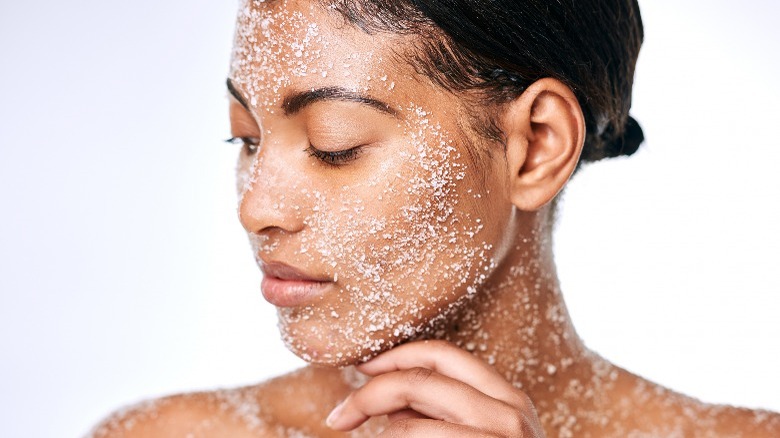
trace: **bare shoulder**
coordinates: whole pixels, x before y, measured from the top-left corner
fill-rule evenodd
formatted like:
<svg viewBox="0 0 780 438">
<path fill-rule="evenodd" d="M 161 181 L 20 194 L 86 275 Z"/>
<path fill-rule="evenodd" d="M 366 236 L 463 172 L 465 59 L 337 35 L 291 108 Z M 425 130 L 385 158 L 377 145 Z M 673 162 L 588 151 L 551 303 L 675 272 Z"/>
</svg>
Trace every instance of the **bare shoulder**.
<svg viewBox="0 0 780 438">
<path fill-rule="evenodd" d="M 301 437 L 315 436 L 320 437 L 340 436 L 326 427 L 324 421 L 331 409 L 347 395 L 352 388 L 361 383 L 344 371 L 308 367 L 257 385 L 237 388 L 178 395 L 147 401 L 119 410 L 111 415 L 88 434 L 88 438 L 179 437 Z"/>
<path fill-rule="evenodd" d="M 708 417 L 712 419 L 714 425 L 713 429 L 717 432 L 717 436 L 762 438 L 773 438 L 780 437 L 780 414 L 764 410 L 755 410 L 725 406 L 714 406 L 705 411 Z"/>
<path fill-rule="evenodd" d="M 742 437 L 759 438 L 780 437 L 780 414 L 763 410 L 754 410 L 725 405 L 710 404 L 666 388 L 621 369 L 613 392 L 610 396 L 612 412 L 616 414 L 609 423 L 609 433 L 593 434 L 593 436 L 636 437 L 685 437 L 692 436 L 706 438 L 735 438 Z"/>
<path fill-rule="evenodd" d="M 262 436 L 273 436 L 267 422 L 263 419 L 261 406 L 247 394 L 246 388 L 176 395 L 158 399 L 145 401 L 119 410 L 113 413 L 88 434 L 88 438 L 185 437 L 232 436 L 237 437 Z"/>
<path fill-rule="evenodd" d="M 718 405 L 706 403 L 692 397 L 681 394 L 625 372 L 622 393 L 622 400 L 630 400 L 629 411 L 641 413 L 628 422 L 637 430 L 646 432 L 648 436 L 693 436 L 711 438 L 733 438 L 740 437 L 761 438 L 780 437 L 780 414 L 763 410 L 754 410 L 725 405 Z"/>
</svg>

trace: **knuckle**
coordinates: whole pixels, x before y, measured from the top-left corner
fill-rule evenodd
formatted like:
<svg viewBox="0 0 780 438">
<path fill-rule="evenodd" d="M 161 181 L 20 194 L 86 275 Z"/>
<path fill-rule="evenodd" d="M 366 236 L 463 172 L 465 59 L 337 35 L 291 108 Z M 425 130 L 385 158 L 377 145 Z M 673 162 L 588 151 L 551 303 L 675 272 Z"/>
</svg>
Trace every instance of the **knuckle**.
<svg viewBox="0 0 780 438">
<path fill-rule="evenodd" d="M 417 385 L 423 383 L 429 379 L 433 372 L 432 370 L 425 368 L 419 367 L 409 369 L 406 373 L 407 381 L 411 384 Z"/>
<path fill-rule="evenodd" d="M 533 402 L 527 394 L 519 389 L 515 389 L 514 393 L 516 401 L 516 406 L 523 410 L 531 410 L 535 409 Z"/>
<path fill-rule="evenodd" d="M 529 398 L 523 394 L 528 404 L 521 408 L 513 408 L 503 417 L 507 428 L 508 436 L 527 438 L 533 438 L 541 436 L 540 428 L 535 409 Z"/>
<path fill-rule="evenodd" d="M 527 423 L 526 416 L 519 410 L 513 410 L 511 414 L 506 417 L 506 424 L 509 430 L 510 436 L 528 437 L 534 435 L 526 435 Z"/>
<path fill-rule="evenodd" d="M 515 420 L 516 424 L 515 433 L 520 433 L 517 436 L 524 438 L 533 438 L 542 437 L 541 426 L 536 419 L 535 412 L 519 412 Z"/>
</svg>

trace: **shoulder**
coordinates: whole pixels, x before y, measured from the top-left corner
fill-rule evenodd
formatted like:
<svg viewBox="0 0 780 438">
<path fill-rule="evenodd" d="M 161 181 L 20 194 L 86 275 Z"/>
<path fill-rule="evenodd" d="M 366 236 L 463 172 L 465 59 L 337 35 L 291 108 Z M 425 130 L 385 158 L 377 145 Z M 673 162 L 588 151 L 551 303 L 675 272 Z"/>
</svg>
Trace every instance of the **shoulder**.
<svg viewBox="0 0 780 438">
<path fill-rule="evenodd" d="M 245 399 L 245 392 L 242 388 L 209 392 L 176 395 L 143 402 L 117 410 L 92 430 L 86 437 L 91 438 L 123 438 L 180 436 L 184 437 L 213 436 L 221 435 L 238 437 L 261 436 L 270 436 L 268 425 L 262 418 L 260 406 L 251 399 Z"/>
<path fill-rule="evenodd" d="M 770 438 L 780 437 L 780 414 L 763 410 L 754 410 L 725 405 L 710 404 L 689 396 L 673 391 L 621 369 L 621 378 L 614 397 L 612 406 L 622 420 L 613 422 L 613 432 L 609 436 L 631 437 L 662 436 L 674 437 L 691 436 L 706 438 L 735 438 L 739 437 Z"/>
<path fill-rule="evenodd" d="M 329 369 L 320 369 L 308 367 L 257 385 L 238 388 L 178 395 L 147 401 L 116 411 L 92 430 L 87 438 L 121 438 L 178 436 L 191 437 L 229 436 L 234 437 L 278 437 L 339 436 L 325 426 L 324 420 L 331 409 L 347 395 L 358 382 L 345 372 Z"/>
<path fill-rule="evenodd" d="M 773 438 L 780 437 L 780 414 L 764 410 L 755 410 L 725 406 L 717 406 L 709 409 L 709 414 L 712 419 L 715 426 L 713 429 L 717 431 L 719 436 L 762 438 Z"/>
</svg>

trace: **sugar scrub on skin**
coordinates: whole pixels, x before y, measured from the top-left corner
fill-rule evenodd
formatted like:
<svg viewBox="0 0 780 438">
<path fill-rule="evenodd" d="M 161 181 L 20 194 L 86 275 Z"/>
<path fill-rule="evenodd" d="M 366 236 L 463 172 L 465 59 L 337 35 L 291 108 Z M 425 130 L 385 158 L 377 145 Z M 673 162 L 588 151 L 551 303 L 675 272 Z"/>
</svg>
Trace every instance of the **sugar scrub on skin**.
<svg viewBox="0 0 780 438">
<path fill-rule="evenodd" d="M 464 140 L 463 102 L 418 75 L 388 45 L 402 51 L 415 43 L 393 35 L 370 36 L 357 31 L 333 10 L 296 1 L 245 1 L 241 9 L 231 74 L 232 81 L 252 110 L 253 118 L 232 103 L 234 130 L 250 127 L 251 136 L 263 134 L 257 153 L 246 147 L 238 166 L 239 213 L 259 259 L 285 262 L 310 274 L 335 280 L 328 292 L 297 308 L 280 310 L 279 324 L 286 344 L 302 357 L 313 362 L 339 366 L 364 360 L 402 341 L 416 337 L 445 338 L 488 363 L 532 400 L 548 437 L 747 436 L 742 429 L 721 433 L 703 432 L 730 423 L 728 416 L 744 415 L 730 408 L 708 406 L 625 372 L 589 351 L 574 331 L 561 296 L 552 253 L 550 210 L 521 211 L 508 204 L 506 162 L 472 163 L 470 142 Z M 178 436 L 235 436 L 239 434 L 290 437 L 323 436 L 324 419 L 338 402 L 366 381 L 354 368 L 308 367 L 258 385 L 168 398 L 117 412 L 90 435 L 98 437 L 126 436 L 157 428 Z M 392 114 L 354 102 L 319 102 L 296 114 L 286 114 L 281 105 L 288 94 L 334 85 L 387 102 Z M 311 145 L 334 152 L 362 145 L 356 158 L 341 166 L 330 166 L 305 151 Z M 378 436 L 387 424 L 376 416 L 347 436 Z M 780 423 L 780 416 L 756 410 L 745 427 Z"/>
<path fill-rule="evenodd" d="M 346 28 L 334 12 L 283 0 L 269 9 L 264 3 L 246 3 L 240 16 L 231 76 L 256 113 L 264 138 L 258 154 L 243 154 L 239 166 L 239 202 L 264 202 L 263 208 L 272 209 L 281 221 L 295 221 L 295 232 L 273 232 L 251 235 L 258 258 L 284 262 L 312 274 L 325 275 L 335 281 L 335 287 L 305 306 L 279 309 L 279 326 L 286 345 L 307 361 L 341 365 L 365 360 L 394 345 L 433 330 L 434 324 L 473 295 L 495 267 L 495 235 L 486 235 L 480 213 L 491 206 L 485 187 L 477 187 L 476 168 L 461 151 L 465 146 L 457 125 L 443 127 L 436 114 L 447 112 L 435 102 L 422 106 L 396 85 L 396 76 L 414 74 L 409 65 L 404 72 L 386 70 L 384 66 L 397 55 L 368 36 Z M 357 124 L 352 113 L 381 117 L 386 125 L 375 144 L 366 145 L 355 160 L 338 168 L 321 162 L 302 151 L 312 143 L 308 114 L 284 115 L 281 104 L 290 91 L 336 86 L 359 91 L 391 103 L 394 117 L 357 103 L 329 102 L 310 106 L 320 130 L 333 130 L 345 123 Z M 316 112 L 344 114 L 347 120 L 330 120 Z M 344 39 L 341 32 L 354 32 Z"/>
<path fill-rule="evenodd" d="M 431 328 L 433 319 L 442 317 L 476 291 L 492 267 L 491 245 L 480 241 L 481 220 L 452 208 L 460 202 L 457 186 L 464 174 L 455 149 L 447 143 L 438 127 L 427 125 L 423 110 L 418 109 L 421 119 L 410 122 L 405 130 L 414 151 L 401 151 L 393 161 L 393 165 L 369 180 L 322 195 L 317 191 L 312 198 L 312 213 L 306 219 L 306 226 L 314 238 L 302 239 L 299 252 L 332 267 L 338 277 L 336 297 L 325 296 L 308 307 L 280 309 L 280 327 L 287 346 L 307 360 L 328 363 L 363 361 L 403 340 L 416 336 Z M 375 200 L 360 195 L 367 192 L 379 193 Z M 318 350 L 310 349 L 314 338 Z M 387 205 L 398 206 L 388 211 Z"/>
<path fill-rule="evenodd" d="M 393 53 L 357 31 L 345 39 L 337 32 L 350 32 L 349 25 L 325 25 L 322 10 L 295 8 L 299 3 L 282 1 L 277 9 L 265 12 L 260 5 L 249 5 L 241 16 L 231 77 L 251 102 L 266 139 L 258 155 L 244 155 L 239 167 L 240 201 L 261 200 L 267 209 L 296 224 L 294 232 L 250 234 L 258 256 L 279 260 L 336 280 L 336 289 L 304 307 L 279 310 L 279 324 L 285 343 L 295 352 L 311 362 L 340 365 L 362 361 L 410 337 L 446 337 L 501 370 L 508 381 L 532 394 L 542 422 L 558 432 L 556 436 L 595 436 L 582 431 L 607 425 L 615 430 L 598 436 L 627 436 L 632 426 L 607 409 L 624 373 L 583 348 L 570 325 L 554 273 L 548 265 L 549 232 L 533 225 L 515 235 L 526 236 L 512 247 L 513 261 L 506 265 L 499 230 L 506 230 L 509 219 L 495 220 L 496 215 L 483 213 L 504 206 L 496 199 L 502 187 L 482 187 L 452 117 L 452 110 L 431 96 L 415 96 L 403 87 L 410 72 L 402 72 Z M 341 168 L 330 168 L 302 152 L 308 144 L 286 144 L 290 152 L 281 160 L 282 140 L 306 141 L 307 137 L 290 135 L 297 125 L 285 124 L 280 105 L 288 90 L 340 85 L 392 103 L 399 116 L 384 129 L 390 136 Z M 343 108 L 327 106 L 315 110 L 344 115 Z M 371 111 L 356 105 L 349 109 L 356 113 Z M 674 431 L 672 422 L 658 432 Z M 306 124 L 305 116 L 294 123 Z"/>
<path fill-rule="evenodd" d="M 519 235 L 508 228 L 509 217 L 495 221 L 496 214 L 482 214 L 502 207 L 503 187 L 485 187 L 466 149 L 450 108 L 435 99 L 436 87 L 430 86 L 431 96 L 415 96 L 404 88 L 406 71 L 399 67 L 394 53 L 358 31 L 342 38 L 338 32 L 352 30 L 340 17 L 328 17 L 338 25 L 323 25 L 323 10 L 296 8 L 297 2 L 281 2 L 282 7 L 271 10 L 249 5 L 241 15 L 231 77 L 252 103 L 262 124 L 265 143 L 257 155 L 244 156 L 239 166 L 240 202 L 261 197 L 267 208 L 296 223 L 295 233 L 250 234 L 258 254 L 337 279 L 335 290 L 300 308 L 281 308 L 278 322 L 287 347 L 308 361 L 340 366 L 365 360 L 407 338 L 444 336 L 503 371 L 507 380 L 526 390 L 554 392 L 554 402 L 542 397 L 535 399 L 546 424 L 555 424 L 565 437 L 579 429 L 581 421 L 601 406 L 601 392 L 592 389 L 613 387 L 613 371 L 576 366 L 583 353 L 567 345 L 568 324 L 554 298 L 547 307 L 541 297 L 560 297 L 559 289 L 547 287 L 556 281 L 546 272 L 545 255 L 534 250 L 549 246 L 543 230 L 524 231 L 522 246 L 504 247 L 501 233 Z M 399 116 L 386 130 L 393 138 L 363 152 L 358 159 L 340 168 L 330 168 L 304 153 L 279 160 L 279 136 L 289 133 L 291 125 L 282 125 L 281 103 L 288 90 L 340 85 L 392 103 Z M 538 354 L 540 343 L 561 342 L 561 358 Z M 510 249 L 519 255 L 511 267 L 501 263 Z M 299 153 L 308 145 L 286 145 Z M 494 323 L 502 325 L 504 332 L 496 335 Z M 495 271 L 502 271 L 503 280 L 495 282 Z M 586 410 L 574 407 L 589 399 Z M 355 105 L 354 112 L 374 111 Z M 452 324 L 460 326 L 454 335 Z"/>
</svg>

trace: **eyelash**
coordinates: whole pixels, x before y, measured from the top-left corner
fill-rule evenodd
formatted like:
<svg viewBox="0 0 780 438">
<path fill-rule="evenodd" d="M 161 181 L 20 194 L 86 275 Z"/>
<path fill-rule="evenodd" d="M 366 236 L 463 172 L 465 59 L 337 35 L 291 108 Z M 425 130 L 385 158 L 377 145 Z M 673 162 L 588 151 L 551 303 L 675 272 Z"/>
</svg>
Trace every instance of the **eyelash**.
<svg viewBox="0 0 780 438">
<path fill-rule="evenodd" d="M 335 167 L 339 167 L 356 159 L 361 151 L 361 146 L 357 146 L 352 148 L 339 151 L 332 152 L 319 150 L 312 145 L 310 145 L 305 151 L 311 156 L 328 165 Z"/>
<path fill-rule="evenodd" d="M 361 146 L 354 147 L 346 150 L 332 152 L 320 150 L 311 145 L 305 151 L 311 156 L 328 165 L 335 167 L 341 166 L 356 159 L 361 151 Z M 226 143 L 242 145 L 248 154 L 252 154 L 256 153 L 260 145 L 260 139 L 253 137 L 233 137 L 225 140 Z"/>
<path fill-rule="evenodd" d="M 242 145 L 245 150 L 248 154 L 254 154 L 258 149 L 260 145 L 260 139 L 255 137 L 233 137 L 224 141 L 227 143 L 234 144 L 238 144 Z"/>
</svg>

